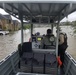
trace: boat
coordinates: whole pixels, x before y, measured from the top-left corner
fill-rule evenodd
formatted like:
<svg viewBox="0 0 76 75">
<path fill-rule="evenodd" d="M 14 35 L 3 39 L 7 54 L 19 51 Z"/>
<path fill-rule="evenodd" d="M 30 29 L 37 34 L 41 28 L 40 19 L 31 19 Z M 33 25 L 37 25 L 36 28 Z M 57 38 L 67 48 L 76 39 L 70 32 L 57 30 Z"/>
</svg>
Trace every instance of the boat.
<svg viewBox="0 0 76 75">
<path fill-rule="evenodd" d="M 76 60 L 74 60 L 70 54 L 66 51 L 65 54 L 64 61 L 63 66 L 64 64 L 64 68 L 62 68 L 58 67 L 58 62 L 56 58 L 57 58 L 58 54 L 58 44 L 59 28 L 59 24 L 60 22 L 63 18 L 68 16 L 68 15 L 76 10 L 76 1 L 74 0 L 66 0 L 68 1 L 62 0 L 63 1 L 59 0 L 1 0 L 0 3 L 0 7 L 10 14 L 17 18 L 21 20 L 21 42 L 18 46 L 18 49 L 12 53 L 10 54 L 2 60 L 0 62 L 0 75 L 76 75 Z M 53 32 L 53 29 L 54 25 L 57 25 L 57 37 L 56 35 L 57 40 L 56 40 L 54 45 L 49 48 L 51 49 L 41 49 L 40 47 L 40 43 L 43 37 L 42 35 L 36 36 L 32 36 L 33 30 L 33 25 L 36 24 L 43 25 L 47 24 L 51 24 L 50 25 Z M 28 21 L 24 24 L 31 24 L 31 39 L 33 39 L 29 42 L 24 42 L 23 39 L 23 26 L 24 22 L 23 21 L 24 19 Z"/>
</svg>

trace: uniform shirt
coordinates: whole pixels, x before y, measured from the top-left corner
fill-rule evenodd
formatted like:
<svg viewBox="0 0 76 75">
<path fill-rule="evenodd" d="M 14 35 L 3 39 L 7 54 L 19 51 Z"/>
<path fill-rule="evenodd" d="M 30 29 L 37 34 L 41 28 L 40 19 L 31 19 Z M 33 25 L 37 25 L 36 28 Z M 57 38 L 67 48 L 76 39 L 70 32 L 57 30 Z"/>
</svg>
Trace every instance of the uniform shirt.
<svg viewBox="0 0 76 75">
<path fill-rule="evenodd" d="M 48 35 L 44 36 L 41 42 L 41 47 L 39 48 L 44 48 L 44 45 L 47 45 L 45 46 L 50 45 L 51 45 L 51 43 L 48 36 L 46 36 Z M 54 43 L 55 45 L 55 42 Z"/>
<path fill-rule="evenodd" d="M 64 36 L 65 35 L 61 34 L 59 36 L 59 45 L 63 44 L 64 42 Z"/>
</svg>

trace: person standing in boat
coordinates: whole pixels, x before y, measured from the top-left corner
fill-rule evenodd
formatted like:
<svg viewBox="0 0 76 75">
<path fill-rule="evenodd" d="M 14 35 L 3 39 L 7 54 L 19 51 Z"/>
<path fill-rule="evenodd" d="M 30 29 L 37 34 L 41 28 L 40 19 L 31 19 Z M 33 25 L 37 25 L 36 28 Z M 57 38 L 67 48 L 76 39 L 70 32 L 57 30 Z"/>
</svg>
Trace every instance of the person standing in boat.
<svg viewBox="0 0 76 75">
<path fill-rule="evenodd" d="M 62 66 L 60 67 L 63 67 L 64 57 L 65 52 L 68 46 L 67 43 L 67 34 L 60 31 L 59 34 L 59 39 L 58 52 L 58 56 L 60 56 L 60 60 L 62 61 Z"/>
</svg>

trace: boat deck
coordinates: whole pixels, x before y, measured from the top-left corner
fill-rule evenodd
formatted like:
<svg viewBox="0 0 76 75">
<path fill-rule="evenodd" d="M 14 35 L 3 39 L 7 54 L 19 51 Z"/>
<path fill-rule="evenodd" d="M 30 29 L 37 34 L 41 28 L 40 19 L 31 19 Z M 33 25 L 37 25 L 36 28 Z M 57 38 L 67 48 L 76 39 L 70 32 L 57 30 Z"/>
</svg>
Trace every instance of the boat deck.
<svg viewBox="0 0 76 75">
<path fill-rule="evenodd" d="M 56 75 L 54 74 L 43 74 L 33 73 L 29 73 L 19 72 L 15 75 Z M 66 75 L 64 74 L 60 73 L 62 74 L 55 74 L 58 75 Z"/>
<path fill-rule="evenodd" d="M 57 71 L 58 69 L 58 74 L 60 75 L 64 75 L 64 73 L 62 69 L 60 73 L 60 69 L 57 68 L 57 62 L 54 60 L 56 60 L 52 54 L 45 54 L 47 55 L 40 53 L 33 53 L 35 54 L 31 53 L 26 53 L 28 52 L 24 53 L 22 57 L 20 62 L 20 66 L 19 73 L 16 74 L 19 75 L 31 75 L 29 74 L 33 75 L 31 74 L 36 75 L 36 74 L 39 75 L 57 75 Z M 33 56 L 34 59 L 32 59 Z M 52 59 L 53 57 L 53 61 Z M 51 58 L 51 62 L 50 60 Z M 35 58 L 36 58 L 36 59 L 35 60 Z M 49 60 L 49 58 L 50 58 L 50 59 Z M 46 61 L 46 59 L 47 59 L 47 60 Z M 49 62 L 50 62 L 50 63 L 49 64 Z"/>
</svg>

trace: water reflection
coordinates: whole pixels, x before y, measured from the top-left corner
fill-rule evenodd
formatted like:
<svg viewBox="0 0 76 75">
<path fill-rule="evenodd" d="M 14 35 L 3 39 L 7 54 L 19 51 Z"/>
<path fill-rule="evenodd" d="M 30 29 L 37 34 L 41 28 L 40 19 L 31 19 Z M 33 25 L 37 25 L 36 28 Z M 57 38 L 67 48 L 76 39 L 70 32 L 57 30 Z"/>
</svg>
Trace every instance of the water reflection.
<svg viewBox="0 0 76 75">
<path fill-rule="evenodd" d="M 20 30 L 16 32 L 15 33 L 3 36 L 0 36 L 0 61 L 2 59 L 10 53 L 18 49 L 17 48 L 18 45 L 21 41 L 21 31 Z M 63 26 L 61 27 L 62 31 L 66 32 L 68 36 L 68 42 L 69 48 L 68 46 L 67 50 L 76 60 L 76 38 L 73 34 L 73 28 L 70 26 Z M 34 32 L 40 31 L 42 35 L 43 34 L 45 33 L 46 35 L 46 31 L 48 27 L 46 28 L 41 29 L 43 28 L 36 28 L 35 27 Z M 28 41 L 30 36 L 30 34 L 28 31 L 27 34 L 25 30 L 24 32 L 24 41 Z M 55 31 L 54 30 L 54 32 L 55 32 Z M 25 37 L 26 37 L 26 38 L 25 39 Z"/>
</svg>

